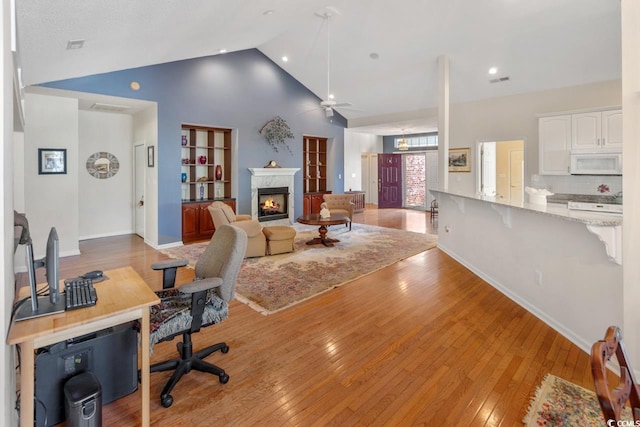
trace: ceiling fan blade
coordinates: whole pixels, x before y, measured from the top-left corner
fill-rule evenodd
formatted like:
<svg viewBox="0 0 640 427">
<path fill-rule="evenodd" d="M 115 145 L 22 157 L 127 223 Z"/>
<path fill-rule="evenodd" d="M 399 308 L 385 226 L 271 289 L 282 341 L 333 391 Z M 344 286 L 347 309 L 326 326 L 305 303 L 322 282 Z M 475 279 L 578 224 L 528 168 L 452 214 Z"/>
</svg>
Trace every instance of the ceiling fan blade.
<svg viewBox="0 0 640 427">
<path fill-rule="evenodd" d="M 346 107 L 351 107 L 352 105 L 352 104 L 347 102 L 345 103 L 338 103 L 332 106 L 335 108 Z"/>
</svg>

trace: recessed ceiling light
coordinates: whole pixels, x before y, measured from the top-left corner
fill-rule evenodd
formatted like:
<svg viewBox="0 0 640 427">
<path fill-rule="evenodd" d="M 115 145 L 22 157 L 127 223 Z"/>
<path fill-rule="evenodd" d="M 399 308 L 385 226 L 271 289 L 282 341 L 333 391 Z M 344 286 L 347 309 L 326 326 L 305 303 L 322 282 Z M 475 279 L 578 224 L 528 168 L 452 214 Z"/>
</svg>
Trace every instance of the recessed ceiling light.
<svg viewBox="0 0 640 427">
<path fill-rule="evenodd" d="M 85 40 L 83 39 L 78 39 L 76 40 L 69 40 L 67 44 L 67 50 L 79 49 L 83 47 L 85 42 Z"/>
<path fill-rule="evenodd" d="M 219 53 L 222 54 L 227 53 L 227 49 L 223 48 L 221 48 L 220 50 L 219 48 Z"/>
<path fill-rule="evenodd" d="M 370 53 L 369 57 L 374 60 L 380 59 L 379 58 L 379 54 L 375 52 L 371 52 L 373 53 Z"/>
<path fill-rule="evenodd" d="M 288 58 L 287 56 L 283 56 L 282 59 L 283 62 L 288 62 Z"/>
<path fill-rule="evenodd" d="M 488 74 L 495 75 L 498 71 L 496 67 L 491 67 L 488 72 L 490 73 Z"/>
<path fill-rule="evenodd" d="M 271 9 L 270 10 L 266 10 L 264 13 L 263 11 L 263 15 L 267 16 L 271 15 L 275 13 L 275 10 Z"/>
</svg>

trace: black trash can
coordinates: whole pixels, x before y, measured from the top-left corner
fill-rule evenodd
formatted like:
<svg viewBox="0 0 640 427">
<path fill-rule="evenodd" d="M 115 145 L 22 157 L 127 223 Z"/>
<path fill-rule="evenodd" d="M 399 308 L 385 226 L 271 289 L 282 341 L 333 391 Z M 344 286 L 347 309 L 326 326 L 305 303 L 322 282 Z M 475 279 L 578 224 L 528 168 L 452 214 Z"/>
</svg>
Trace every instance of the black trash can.
<svg viewBox="0 0 640 427">
<path fill-rule="evenodd" d="M 101 427 L 102 423 L 102 393 L 101 386 L 94 374 L 90 372 L 84 372 L 69 379 L 64 385 L 65 407 L 67 426 L 74 427 Z"/>
</svg>

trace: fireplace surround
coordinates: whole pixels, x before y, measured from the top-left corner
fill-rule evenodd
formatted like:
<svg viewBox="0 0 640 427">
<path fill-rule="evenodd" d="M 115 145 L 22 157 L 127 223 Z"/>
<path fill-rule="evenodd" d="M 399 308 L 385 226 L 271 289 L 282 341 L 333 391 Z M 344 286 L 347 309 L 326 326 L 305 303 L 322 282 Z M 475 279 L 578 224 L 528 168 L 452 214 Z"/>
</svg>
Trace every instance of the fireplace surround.
<svg viewBox="0 0 640 427">
<path fill-rule="evenodd" d="M 294 176 L 301 168 L 249 168 L 251 175 L 251 213 L 252 219 L 259 220 L 259 205 L 258 201 L 259 197 L 259 189 L 278 188 L 286 188 L 288 193 L 286 198 L 287 214 L 281 218 L 282 224 L 292 224 L 295 222 L 294 205 Z"/>
</svg>

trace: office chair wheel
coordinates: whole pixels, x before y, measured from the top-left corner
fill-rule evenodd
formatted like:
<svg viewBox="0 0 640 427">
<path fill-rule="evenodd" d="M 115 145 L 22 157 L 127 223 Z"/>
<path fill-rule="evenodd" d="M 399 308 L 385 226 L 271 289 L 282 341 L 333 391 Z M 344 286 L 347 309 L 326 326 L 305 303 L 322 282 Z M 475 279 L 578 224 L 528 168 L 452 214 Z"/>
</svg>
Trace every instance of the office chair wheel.
<svg viewBox="0 0 640 427">
<path fill-rule="evenodd" d="M 229 380 L 229 375 L 226 374 L 226 373 L 219 375 L 219 380 L 221 384 L 226 384 Z"/>
<path fill-rule="evenodd" d="M 229 349 L 230 348 L 226 345 L 220 349 L 223 354 L 224 352 L 224 354 L 228 353 Z"/>
<path fill-rule="evenodd" d="M 163 407 L 168 408 L 172 405 L 173 401 L 173 399 L 171 395 L 168 395 L 164 397 L 161 397 L 161 403 Z"/>
</svg>

